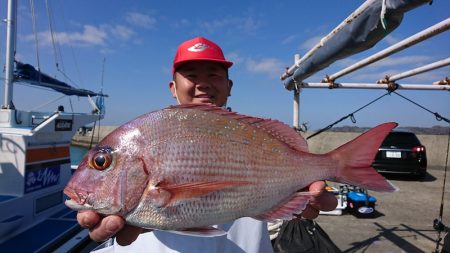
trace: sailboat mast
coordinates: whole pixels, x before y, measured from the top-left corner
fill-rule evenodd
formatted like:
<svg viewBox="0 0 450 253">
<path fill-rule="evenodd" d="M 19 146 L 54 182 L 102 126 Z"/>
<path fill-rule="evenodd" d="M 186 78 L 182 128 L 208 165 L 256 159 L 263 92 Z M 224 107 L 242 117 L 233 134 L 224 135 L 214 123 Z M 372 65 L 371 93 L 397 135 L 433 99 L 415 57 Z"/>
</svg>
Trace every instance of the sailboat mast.
<svg viewBox="0 0 450 253">
<path fill-rule="evenodd" d="M 8 0 L 8 10 L 6 22 L 7 27 L 6 46 L 5 76 L 5 84 L 4 103 L 2 106 L 3 109 L 15 109 L 12 101 L 13 99 L 13 76 L 14 62 L 16 42 L 17 14 L 17 0 Z"/>
</svg>

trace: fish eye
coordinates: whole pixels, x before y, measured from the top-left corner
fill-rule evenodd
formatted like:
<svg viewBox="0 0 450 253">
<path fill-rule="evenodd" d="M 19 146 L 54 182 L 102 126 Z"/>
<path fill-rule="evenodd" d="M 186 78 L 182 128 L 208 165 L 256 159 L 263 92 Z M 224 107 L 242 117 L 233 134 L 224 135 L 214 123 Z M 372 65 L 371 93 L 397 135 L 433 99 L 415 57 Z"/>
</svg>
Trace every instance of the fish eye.
<svg viewBox="0 0 450 253">
<path fill-rule="evenodd" d="M 92 167 L 93 167 L 98 170 L 104 170 L 108 168 L 111 164 L 112 162 L 112 158 L 111 154 L 103 152 L 98 152 L 92 157 L 91 161 Z"/>
</svg>

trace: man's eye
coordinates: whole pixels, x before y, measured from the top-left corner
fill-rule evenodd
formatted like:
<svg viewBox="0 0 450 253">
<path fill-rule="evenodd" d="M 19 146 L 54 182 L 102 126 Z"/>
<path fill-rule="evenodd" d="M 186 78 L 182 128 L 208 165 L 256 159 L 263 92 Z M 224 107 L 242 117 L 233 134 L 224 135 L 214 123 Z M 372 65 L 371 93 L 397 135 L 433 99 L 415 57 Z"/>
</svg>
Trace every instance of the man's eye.
<svg viewBox="0 0 450 253">
<path fill-rule="evenodd" d="M 221 75 L 216 73 L 213 73 L 209 75 L 210 77 L 215 78 L 225 78 Z"/>
</svg>

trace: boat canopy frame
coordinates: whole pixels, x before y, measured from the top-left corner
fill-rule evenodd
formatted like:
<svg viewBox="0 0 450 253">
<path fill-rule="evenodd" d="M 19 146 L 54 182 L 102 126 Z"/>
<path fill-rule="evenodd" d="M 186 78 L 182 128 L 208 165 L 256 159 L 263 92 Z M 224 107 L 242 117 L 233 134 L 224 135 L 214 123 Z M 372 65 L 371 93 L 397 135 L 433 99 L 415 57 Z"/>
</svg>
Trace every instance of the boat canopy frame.
<svg viewBox="0 0 450 253">
<path fill-rule="evenodd" d="M 342 59 L 366 50 L 372 47 L 399 26 L 405 12 L 432 1 L 429 0 L 367 0 L 311 49 L 302 57 L 298 54 L 294 54 L 294 64 L 283 72 L 280 78 L 284 83 L 285 88 L 294 93 L 293 106 L 293 127 L 299 130 L 300 92 L 302 88 L 323 88 L 332 89 L 336 88 L 353 89 L 384 89 L 388 91 L 394 91 L 398 89 L 411 90 L 435 90 L 450 91 L 450 78 L 445 77 L 430 84 L 401 84 L 396 81 L 450 65 L 450 57 L 426 65 L 393 75 L 380 76 L 380 79 L 371 83 L 339 83 L 337 79 L 428 39 L 450 29 L 450 17 L 368 57 L 349 66 L 331 75 L 327 75 L 319 82 L 305 82 L 304 80 L 338 60 Z"/>
</svg>

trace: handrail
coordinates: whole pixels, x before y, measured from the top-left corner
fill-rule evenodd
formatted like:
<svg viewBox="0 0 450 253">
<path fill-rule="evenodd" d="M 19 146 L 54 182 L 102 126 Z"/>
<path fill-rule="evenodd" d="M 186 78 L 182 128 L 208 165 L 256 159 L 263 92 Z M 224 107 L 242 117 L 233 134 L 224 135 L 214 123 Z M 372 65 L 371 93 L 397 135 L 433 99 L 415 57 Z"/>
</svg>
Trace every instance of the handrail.
<svg viewBox="0 0 450 253">
<path fill-rule="evenodd" d="M 300 83 L 300 88 L 328 88 L 332 89 L 335 88 L 358 89 L 391 89 L 393 88 L 391 84 L 364 83 L 323 83 L 305 82 Z M 394 89 L 415 90 L 445 90 L 450 91 L 450 85 L 443 85 L 421 84 L 396 84 Z"/>
<path fill-rule="evenodd" d="M 58 117 L 60 113 L 57 111 L 56 111 L 37 125 L 31 129 L 32 134 L 33 133 L 38 131 L 42 128 L 48 123 L 46 122 L 49 122 L 53 120 Z"/>
<path fill-rule="evenodd" d="M 437 61 L 433 63 L 407 71 L 394 75 L 390 76 L 386 76 L 386 78 L 377 82 L 381 83 L 394 82 L 398 80 L 412 76 L 432 70 L 446 66 L 450 65 L 450 57 L 443 60 Z"/>
</svg>

